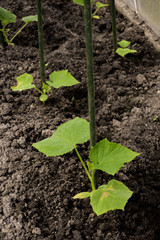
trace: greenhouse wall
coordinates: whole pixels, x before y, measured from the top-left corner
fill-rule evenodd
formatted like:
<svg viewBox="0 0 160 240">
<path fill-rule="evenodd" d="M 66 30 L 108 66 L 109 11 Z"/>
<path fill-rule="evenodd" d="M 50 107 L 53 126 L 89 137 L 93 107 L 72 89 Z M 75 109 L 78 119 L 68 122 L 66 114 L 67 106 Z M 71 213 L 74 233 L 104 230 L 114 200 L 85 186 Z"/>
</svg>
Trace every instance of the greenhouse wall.
<svg viewBox="0 0 160 240">
<path fill-rule="evenodd" d="M 148 24 L 149 25 L 153 28 L 154 31 L 158 33 L 159 36 L 160 34 L 160 0 L 125 0 L 126 4 L 128 4 L 131 8 L 135 10 L 135 12 L 144 18 Z"/>
</svg>

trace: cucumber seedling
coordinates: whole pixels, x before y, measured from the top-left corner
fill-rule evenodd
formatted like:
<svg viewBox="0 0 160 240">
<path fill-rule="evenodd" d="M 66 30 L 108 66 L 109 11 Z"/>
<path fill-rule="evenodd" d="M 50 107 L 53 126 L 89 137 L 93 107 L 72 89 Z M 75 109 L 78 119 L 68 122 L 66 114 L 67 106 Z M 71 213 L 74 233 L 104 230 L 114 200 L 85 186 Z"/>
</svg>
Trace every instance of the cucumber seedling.
<svg viewBox="0 0 160 240">
<path fill-rule="evenodd" d="M 116 53 L 122 57 L 125 57 L 125 55 L 132 53 L 130 54 L 135 53 L 138 51 L 130 49 L 127 47 L 129 46 L 131 42 L 129 41 L 123 40 L 119 42 L 118 41 L 118 46 L 119 44 L 120 48 L 117 48 Z"/>
<path fill-rule="evenodd" d="M 61 87 L 68 86 L 72 86 L 79 83 L 68 71 L 69 70 L 63 70 L 59 71 L 56 71 L 52 72 L 49 76 L 49 81 L 46 81 L 46 83 L 42 82 L 42 88 L 41 90 L 36 87 L 32 82 L 33 82 L 33 76 L 30 74 L 25 73 L 16 78 L 17 82 L 17 86 L 13 86 L 10 88 L 14 91 L 21 91 L 30 89 L 34 88 L 35 89 L 40 93 L 40 98 L 38 99 L 44 103 L 48 98 L 48 94 L 51 90 L 52 87 L 57 88 L 57 89 Z"/>
<path fill-rule="evenodd" d="M 92 191 L 88 192 L 81 192 L 76 195 L 72 198 L 77 199 L 90 198 L 90 203 L 94 211 L 98 216 L 107 212 L 111 210 L 120 209 L 124 210 L 124 208 L 128 200 L 131 196 L 133 192 L 126 186 L 121 182 L 114 179 L 108 182 L 108 184 L 99 186 L 97 190 L 94 181 L 94 174 L 95 170 L 100 170 L 114 176 L 124 164 L 133 160 L 139 153 L 133 151 L 117 143 L 109 142 L 106 138 L 97 143 L 96 145 L 91 147 L 89 154 L 89 159 L 86 161 L 83 160 L 78 150 L 77 145 L 86 142 L 90 139 L 89 123 L 84 119 L 76 117 L 76 118 L 69 121 L 59 126 L 52 136 L 41 141 L 33 144 L 33 148 L 34 147 L 47 156 L 56 156 L 63 155 L 75 149 L 75 151 L 82 165 L 91 184 Z"/>
<path fill-rule="evenodd" d="M 0 7 L 0 32 L 2 33 L 3 37 L 2 43 L 4 47 L 5 43 L 7 45 L 12 44 L 10 45 L 15 45 L 12 43 L 15 37 L 27 26 L 30 22 L 37 21 L 37 15 L 23 17 L 22 20 L 24 22 L 25 22 L 23 26 L 17 31 L 13 37 L 9 40 L 8 34 L 10 30 L 9 28 L 6 28 L 8 24 L 15 23 L 16 21 L 17 16 L 10 11 L 7 10 L 7 9 Z"/>
</svg>

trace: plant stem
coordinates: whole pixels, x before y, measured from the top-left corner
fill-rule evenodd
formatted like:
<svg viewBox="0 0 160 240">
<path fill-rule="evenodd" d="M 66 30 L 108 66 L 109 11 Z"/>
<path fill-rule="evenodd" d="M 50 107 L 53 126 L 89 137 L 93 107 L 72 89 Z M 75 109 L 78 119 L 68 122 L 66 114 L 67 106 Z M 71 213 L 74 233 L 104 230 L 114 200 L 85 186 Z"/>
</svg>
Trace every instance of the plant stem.
<svg viewBox="0 0 160 240">
<path fill-rule="evenodd" d="M 78 157 L 87 175 L 91 183 L 92 190 L 95 190 L 94 180 L 91 176 L 85 164 L 78 151 L 76 147 L 75 146 L 75 150 Z"/>
<path fill-rule="evenodd" d="M 38 32 L 39 46 L 39 50 L 40 66 L 40 70 L 41 82 L 44 82 L 45 80 L 45 71 L 44 56 L 43 38 L 43 30 L 42 19 L 42 15 L 41 0 L 37 0 L 36 3 L 37 1 L 37 7 L 38 23 Z"/>
<path fill-rule="evenodd" d="M 96 143 L 96 129 L 95 110 L 95 94 L 94 83 L 93 64 L 93 56 L 92 37 L 92 19 L 91 4 L 90 0 L 84 0 L 84 13 L 85 31 L 86 52 L 87 70 L 88 96 L 88 106 L 89 110 L 90 128 L 90 138 L 91 146 L 94 146 Z"/>
<path fill-rule="evenodd" d="M 4 32 L 4 31 L 1 21 L 0 22 L 0 41 L 4 49 L 8 44 L 5 37 Z"/>
<path fill-rule="evenodd" d="M 23 30 L 23 27 L 24 29 L 27 24 L 26 22 L 16 33 L 11 39 L 10 42 L 11 43 L 16 36 Z"/>
<path fill-rule="evenodd" d="M 39 93 L 43 94 L 43 92 L 38 89 L 39 88 L 34 87 Z"/>
<path fill-rule="evenodd" d="M 116 15 L 115 4 L 115 0 L 110 0 L 110 7 L 111 11 L 112 25 L 113 40 L 114 54 L 116 52 L 117 48 L 117 40 L 116 25 Z"/>
</svg>

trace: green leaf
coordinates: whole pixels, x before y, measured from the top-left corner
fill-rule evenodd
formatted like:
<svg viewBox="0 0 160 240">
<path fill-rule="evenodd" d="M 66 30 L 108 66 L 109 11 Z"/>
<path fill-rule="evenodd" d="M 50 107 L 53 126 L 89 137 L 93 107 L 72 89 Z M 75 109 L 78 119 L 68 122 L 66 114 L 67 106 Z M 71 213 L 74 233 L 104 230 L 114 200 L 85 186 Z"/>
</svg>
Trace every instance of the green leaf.
<svg viewBox="0 0 160 240">
<path fill-rule="evenodd" d="M 49 75 L 49 77 L 50 81 L 47 81 L 47 85 L 48 84 L 53 87 L 55 88 L 59 88 L 65 86 L 72 86 L 79 83 L 68 71 L 69 70 L 63 70 L 59 71 L 55 71 Z"/>
<path fill-rule="evenodd" d="M 123 48 L 125 49 L 121 48 L 118 48 L 116 51 L 116 53 L 123 57 L 128 54 L 131 53 L 136 53 L 137 51 L 136 50 L 132 50 L 128 48 Z"/>
<path fill-rule="evenodd" d="M 91 176 L 94 171 L 96 169 L 94 168 L 94 164 L 88 161 L 87 160 L 87 164 L 89 171 L 91 174 Z"/>
<path fill-rule="evenodd" d="M 119 42 L 118 41 L 119 46 L 123 48 L 127 48 L 130 44 L 132 42 L 129 41 L 123 40 Z"/>
<path fill-rule="evenodd" d="M 44 83 L 42 83 L 42 89 L 44 94 L 45 94 L 51 90 L 51 86 L 48 85 Z"/>
<path fill-rule="evenodd" d="M 93 210 L 97 215 L 98 216 L 107 212 L 111 210 L 120 209 L 124 210 L 124 208 L 128 200 L 131 196 L 133 192 L 128 189 L 124 184 L 120 182 L 115 180 L 110 180 L 107 185 L 101 185 L 98 189 L 91 192 L 90 195 L 90 203 L 93 209 Z"/>
<path fill-rule="evenodd" d="M 82 199 L 90 197 L 90 193 L 88 192 L 82 192 L 77 194 L 72 198 L 75 199 Z"/>
<path fill-rule="evenodd" d="M 39 99 L 40 99 L 40 101 L 44 102 L 48 99 L 48 95 L 46 94 L 42 94 Z"/>
<path fill-rule="evenodd" d="M 132 161 L 136 156 L 141 155 L 119 144 L 110 142 L 105 138 L 99 142 L 93 147 L 91 148 L 90 152 L 89 157 L 94 166 L 95 169 L 98 169 L 103 171 L 109 174 L 113 175 L 117 172 L 118 172 L 120 168 L 124 166 L 124 162 L 125 163 Z"/>
<path fill-rule="evenodd" d="M 6 25 L 9 23 L 15 23 L 16 22 L 16 18 L 17 16 L 10 11 L 7 10 L 1 7 L 0 8 L 0 21 L 1 19 L 3 25 L 3 22 L 6 22 L 5 26 Z"/>
<path fill-rule="evenodd" d="M 14 86 L 10 88 L 14 91 L 21 91 L 29 89 L 35 88 L 35 86 L 36 85 L 32 84 L 33 80 L 33 78 L 31 74 L 24 73 L 24 74 L 19 76 L 19 77 L 16 78 L 17 82 L 17 86 Z"/>
<path fill-rule="evenodd" d="M 84 0 L 73 0 L 73 2 L 81 6 L 84 6 Z"/>
<path fill-rule="evenodd" d="M 76 118 L 65 123 L 59 126 L 52 136 L 37 143 L 33 144 L 33 148 L 34 147 L 47 156 L 55 156 L 62 155 L 73 150 L 76 146 L 76 144 L 81 144 L 89 140 L 90 136 L 89 127 L 89 123 L 84 119 L 83 119 L 76 117 Z"/>
<path fill-rule="evenodd" d="M 92 18 L 99 19 L 101 18 L 97 15 L 92 15 Z"/>
<path fill-rule="evenodd" d="M 100 2 L 96 2 L 96 6 L 98 9 L 109 6 L 109 4 L 104 4 Z"/>
<path fill-rule="evenodd" d="M 22 18 L 23 21 L 28 24 L 29 23 L 35 21 L 36 21 L 37 23 L 38 19 L 37 15 L 30 15 L 32 16 L 27 16 Z"/>
</svg>

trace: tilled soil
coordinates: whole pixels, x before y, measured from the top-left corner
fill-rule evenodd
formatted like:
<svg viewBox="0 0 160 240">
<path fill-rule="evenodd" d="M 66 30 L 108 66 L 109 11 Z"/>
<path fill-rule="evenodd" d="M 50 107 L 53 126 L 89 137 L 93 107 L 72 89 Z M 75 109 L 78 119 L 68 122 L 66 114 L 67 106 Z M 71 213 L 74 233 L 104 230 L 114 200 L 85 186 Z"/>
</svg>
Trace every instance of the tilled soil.
<svg viewBox="0 0 160 240">
<path fill-rule="evenodd" d="M 14 41 L 15 47 L 8 47 L 4 50 L 0 47 L 0 117 L 1 121 L 0 128 L 0 147 L 1 151 L 0 184 L 1 195 L 0 202 L 0 220 L 1 232 L 0 239 L 5 240 L 92 240 L 159 240 L 159 215 L 160 211 L 159 196 L 159 182 L 160 138 L 160 53 L 156 52 L 144 35 L 142 30 L 117 13 L 117 29 L 118 41 L 123 39 L 131 41 L 131 47 L 137 50 L 136 54 L 127 56 L 123 58 L 114 56 L 113 51 L 111 21 L 109 9 L 102 9 L 99 14 L 100 20 L 93 19 L 93 32 L 95 76 L 96 110 L 97 129 L 98 141 L 106 137 L 111 141 L 120 143 L 142 154 L 133 161 L 125 165 L 114 178 L 125 183 L 134 193 L 127 203 L 124 211 L 117 210 L 109 212 L 98 217 L 93 212 L 88 200 L 73 200 L 73 196 L 79 192 L 91 190 L 90 184 L 74 152 L 58 157 L 47 157 L 34 149 L 32 144 L 52 135 L 57 126 L 77 116 L 88 120 L 84 27 L 81 8 L 69 0 L 60 0 L 56 2 L 45 0 L 43 4 L 45 54 L 46 72 L 46 80 L 50 73 L 56 70 L 68 69 L 71 74 L 82 83 L 72 87 L 62 88 L 53 91 L 46 103 L 42 104 L 39 100 L 39 94 L 34 90 L 19 92 L 13 92 L 10 87 L 16 84 L 16 77 L 26 72 L 33 74 L 35 85 L 40 86 L 37 27 L 36 23 L 31 23 Z M 18 16 L 17 24 L 14 24 L 10 32 L 11 36 L 22 24 L 20 17 L 36 14 L 35 1 L 12 1 L 1 1 L 1 6 L 11 11 Z M 84 159 L 88 156 L 89 142 L 78 147 Z M 99 183 L 102 184 L 111 179 L 110 175 L 99 173 Z"/>
</svg>

